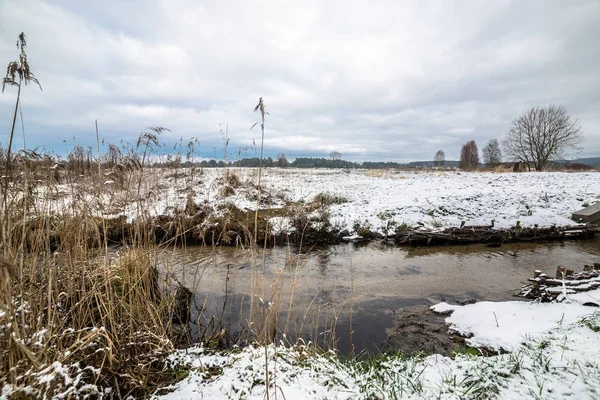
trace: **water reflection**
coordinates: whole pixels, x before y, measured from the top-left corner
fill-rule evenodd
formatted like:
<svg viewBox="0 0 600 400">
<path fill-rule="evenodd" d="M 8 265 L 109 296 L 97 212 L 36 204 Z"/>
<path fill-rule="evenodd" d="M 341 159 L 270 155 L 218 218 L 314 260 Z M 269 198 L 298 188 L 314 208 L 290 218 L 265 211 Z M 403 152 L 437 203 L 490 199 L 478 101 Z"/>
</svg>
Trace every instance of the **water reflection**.
<svg viewBox="0 0 600 400">
<path fill-rule="evenodd" d="M 375 243 L 359 246 L 351 243 L 321 248 L 313 248 L 307 253 L 298 254 L 296 249 L 281 247 L 270 249 L 255 256 L 248 249 L 191 247 L 170 249 L 161 256 L 161 269 L 194 291 L 197 309 L 206 311 L 202 315 L 222 315 L 232 331 L 243 329 L 250 307 L 250 300 L 257 297 L 257 288 L 252 286 L 255 271 L 265 286 L 260 288 L 261 301 L 278 304 L 281 315 L 280 319 L 299 336 L 311 336 L 317 340 L 325 329 L 334 329 L 340 341 L 337 346 L 343 351 L 350 348 L 350 330 L 357 351 L 363 348 L 376 349 L 385 338 L 385 329 L 391 322 L 389 311 L 408 305 L 425 304 L 441 301 L 460 301 L 469 299 L 510 300 L 514 291 L 532 275 L 534 268 L 553 275 L 557 266 L 569 266 L 578 271 L 585 264 L 600 262 L 600 238 L 591 241 L 539 244 L 519 243 L 504 245 L 500 248 L 490 248 L 480 245 L 437 247 L 392 247 Z M 201 320 L 202 327 L 210 326 L 211 321 Z"/>
</svg>

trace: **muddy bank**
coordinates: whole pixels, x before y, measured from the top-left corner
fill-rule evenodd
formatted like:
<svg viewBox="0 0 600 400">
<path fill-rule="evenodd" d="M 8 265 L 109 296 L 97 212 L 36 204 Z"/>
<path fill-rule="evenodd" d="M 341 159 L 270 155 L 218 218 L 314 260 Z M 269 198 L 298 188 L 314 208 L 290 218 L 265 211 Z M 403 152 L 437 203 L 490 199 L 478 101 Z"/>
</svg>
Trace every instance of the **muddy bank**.
<svg viewBox="0 0 600 400">
<path fill-rule="evenodd" d="M 158 244 L 225 246 L 237 246 L 248 247 L 254 244 L 254 234 L 258 244 L 262 246 L 288 245 L 307 246 L 339 244 L 344 241 L 351 241 L 360 245 L 376 241 L 384 244 L 400 246 L 436 246 L 482 244 L 492 247 L 500 247 L 504 244 L 523 242 L 544 242 L 594 239 L 600 231 L 600 227 L 593 225 L 578 225 L 559 227 L 516 227 L 505 229 L 496 229 L 488 227 L 453 227 L 438 231 L 430 231 L 419 229 L 406 229 L 386 237 L 376 232 L 368 231 L 362 232 L 362 236 L 352 235 L 348 230 L 341 230 L 331 224 L 327 211 L 322 209 L 309 211 L 296 208 L 289 209 L 263 210 L 259 213 L 257 229 L 255 225 L 255 215 L 253 211 L 239 209 L 230 205 L 215 212 L 200 208 L 194 208 L 196 214 L 187 214 L 163 215 L 127 223 L 123 217 L 102 220 L 95 219 L 97 230 L 88 231 L 90 244 L 100 244 L 106 237 L 111 244 L 130 243 L 140 238 Z M 288 218 L 289 230 L 275 230 L 271 218 Z"/>
<path fill-rule="evenodd" d="M 431 310 L 429 304 L 399 309 L 394 311 L 394 322 L 392 327 L 386 329 L 387 337 L 382 350 L 391 353 L 400 353 L 406 355 L 427 354 L 438 354 L 452 358 L 457 353 L 470 353 L 488 356 L 498 354 L 498 352 L 484 347 L 475 348 L 468 345 L 465 340 L 466 338 L 450 330 L 445 320 L 451 313 L 438 313 Z M 476 303 L 475 299 L 455 303 L 461 305 Z"/>
<path fill-rule="evenodd" d="M 392 311 L 393 317 L 393 323 L 386 331 L 387 337 L 383 347 L 383 351 L 394 353 L 399 352 L 403 354 L 410 355 L 421 353 L 426 354 L 439 354 L 450 357 L 455 353 L 468 351 L 469 347 L 461 336 L 451 333 L 445 321 L 448 315 L 434 312 L 429 308 L 438 301 L 410 307 L 399 308 Z M 462 305 L 469 304 L 485 300 L 480 293 L 465 293 L 460 295 L 438 294 L 436 300 Z"/>
<path fill-rule="evenodd" d="M 540 227 L 523 227 L 519 226 L 503 229 L 470 226 L 458 227 L 450 227 L 440 231 L 434 231 L 408 227 L 386 236 L 368 229 L 351 232 L 332 224 L 327 208 L 321 202 L 308 205 L 293 204 L 280 209 L 258 211 L 258 227 L 255 228 L 255 213 L 250 210 L 242 210 L 232 205 L 225 207 L 214 213 L 200 209 L 195 215 L 181 214 L 170 216 L 161 216 L 139 222 L 139 226 L 157 243 L 172 242 L 182 242 L 188 244 L 250 246 L 254 243 L 254 234 L 257 233 L 256 242 L 261 245 L 286 245 L 290 244 L 306 246 L 339 244 L 344 241 L 351 241 L 357 243 L 367 243 L 375 241 L 398 246 L 436 246 L 478 244 L 485 244 L 490 247 L 499 247 L 504 244 L 522 242 L 543 242 L 593 239 L 600 230 L 596 225 L 583 225 Z M 284 230 L 276 225 L 283 220 L 287 221 Z"/>
<path fill-rule="evenodd" d="M 448 326 L 445 322 L 446 315 L 441 315 L 430 310 L 428 305 L 417 306 L 400 309 L 394 311 L 394 325 L 386 330 L 388 336 L 383 347 L 383 351 L 395 353 L 398 352 L 408 355 L 412 355 L 417 353 L 432 354 L 439 354 L 450 357 L 456 352 L 464 352 L 466 349 L 463 338 L 452 335 L 448 332 Z"/>
<path fill-rule="evenodd" d="M 426 230 L 416 227 L 404 227 L 387 236 L 369 229 L 357 227 L 357 231 L 350 232 L 331 223 L 327 203 L 315 202 L 305 205 L 291 204 L 287 207 L 270 210 L 260 210 L 255 225 L 255 213 L 250 210 L 242 210 L 232 205 L 225 206 L 214 213 L 195 206 L 196 214 L 178 214 L 171 216 L 163 215 L 135 223 L 156 243 L 162 242 L 211 245 L 251 246 L 255 241 L 261 245 L 286 245 L 291 244 L 300 246 L 330 245 L 348 241 L 364 244 L 375 241 L 398 246 L 436 246 L 478 244 L 485 244 L 490 247 L 499 247 L 504 244 L 522 242 L 543 242 L 593 239 L 600 230 L 596 225 L 582 225 L 539 227 L 524 227 L 518 226 L 502 229 L 496 229 L 491 226 L 475 226 L 451 227 L 438 231 Z M 276 226 L 285 220 L 285 227 Z"/>
</svg>

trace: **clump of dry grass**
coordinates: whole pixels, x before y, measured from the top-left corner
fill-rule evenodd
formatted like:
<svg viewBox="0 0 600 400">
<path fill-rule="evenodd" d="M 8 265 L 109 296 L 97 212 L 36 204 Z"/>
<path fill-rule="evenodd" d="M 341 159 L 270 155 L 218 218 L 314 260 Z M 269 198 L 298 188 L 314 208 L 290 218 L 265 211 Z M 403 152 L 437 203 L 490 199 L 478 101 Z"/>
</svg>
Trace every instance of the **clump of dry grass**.
<svg viewBox="0 0 600 400">
<path fill-rule="evenodd" d="M 225 176 L 224 179 L 226 184 L 233 188 L 237 188 L 241 186 L 242 182 L 238 175 L 234 172 L 227 171 Z"/>
<path fill-rule="evenodd" d="M 497 166 L 492 170 L 495 172 L 503 173 L 512 172 L 513 170 L 512 166 L 502 165 L 502 164 Z"/>
<path fill-rule="evenodd" d="M 168 287 L 161 283 L 153 265 L 155 256 L 150 242 L 138 242 L 135 248 L 125 247 L 117 252 L 108 250 L 109 238 L 132 236 L 134 227 L 124 221 L 124 217 L 110 218 L 102 217 L 104 208 L 100 202 L 90 201 L 90 194 L 100 195 L 104 191 L 103 180 L 121 174 L 123 184 L 131 184 L 135 169 L 115 165 L 103 174 L 96 170 L 82 176 L 66 168 L 52 168 L 58 165 L 34 152 L 21 152 L 11 166 L 18 179 L 7 180 L 4 186 L 1 223 L 2 258 L 0 265 L 0 386 L 9 398 L 100 397 L 109 394 L 104 390 L 113 390 L 111 396 L 118 397 L 145 395 L 158 386 L 173 379 L 172 373 L 163 371 L 162 357 L 188 338 L 174 334 L 177 329 L 172 317 L 177 302 Z M 73 200 L 62 210 L 56 207 L 54 194 L 60 181 L 66 181 Z"/>
<path fill-rule="evenodd" d="M 52 397 L 71 392 L 77 396 L 93 391 L 100 392 L 107 388 L 115 388 L 121 396 L 143 394 L 168 379 L 161 370 L 161 357 L 174 349 L 172 317 L 174 300 L 159 286 L 157 270 L 153 269 L 148 251 L 127 249 L 109 261 L 102 257 L 92 258 L 87 252 L 74 248 L 46 259 L 39 257 L 36 263 L 28 263 L 29 270 L 20 269 L 10 262 L 3 262 L 0 268 L 0 286 L 4 289 L 1 301 L 4 323 L 0 325 L 0 357 L 3 361 L 0 365 L 0 385 L 11 385 L 15 396 L 27 394 L 37 397 Z"/>
<path fill-rule="evenodd" d="M 314 197 L 312 201 L 322 207 L 331 205 L 336 204 L 342 204 L 348 202 L 347 198 L 343 196 L 329 193 L 322 192 L 318 194 Z"/>
<path fill-rule="evenodd" d="M 385 173 L 385 171 L 381 169 L 377 169 L 375 170 L 368 170 L 366 171 L 366 175 L 370 177 L 383 177 Z"/>
<path fill-rule="evenodd" d="M 219 190 L 220 195 L 223 197 L 227 197 L 231 196 L 235 194 L 235 189 L 234 187 L 227 184 L 226 184 L 222 186 L 221 186 Z"/>
<path fill-rule="evenodd" d="M 330 213 L 327 206 L 315 207 L 309 203 L 307 206 L 300 206 L 292 208 L 290 214 L 290 224 L 293 228 L 289 240 L 300 245 L 329 244 L 339 243 L 340 237 L 340 229 L 332 224 L 330 220 Z"/>
</svg>

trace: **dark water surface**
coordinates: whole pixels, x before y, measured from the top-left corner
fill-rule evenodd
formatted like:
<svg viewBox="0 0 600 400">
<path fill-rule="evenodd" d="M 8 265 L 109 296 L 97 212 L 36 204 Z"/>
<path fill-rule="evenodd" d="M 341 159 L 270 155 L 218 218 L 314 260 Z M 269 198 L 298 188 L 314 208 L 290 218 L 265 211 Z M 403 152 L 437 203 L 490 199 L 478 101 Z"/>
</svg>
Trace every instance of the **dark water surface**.
<svg viewBox="0 0 600 400">
<path fill-rule="evenodd" d="M 386 329 L 392 325 L 395 310 L 413 305 L 432 304 L 442 301 L 454 302 L 472 299 L 483 300 L 515 300 L 513 293 L 538 269 L 554 275 L 557 266 L 564 266 L 579 271 L 585 264 L 600 263 L 600 237 L 589 241 L 535 244 L 525 243 L 506 244 L 499 248 L 488 248 L 483 245 L 401 248 L 375 243 L 360 245 L 350 243 L 322 248 L 314 248 L 300 255 L 295 248 L 278 247 L 254 254 L 248 249 L 192 247 L 167 249 L 161 256 L 161 268 L 193 291 L 197 308 L 206 310 L 198 316 L 203 327 L 207 325 L 206 314 L 221 315 L 231 332 L 240 331 L 248 318 L 251 298 L 262 307 L 270 305 L 279 309 L 278 333 L 287 330 L 287 337 L 302 337 L 327 345 L 334 331 L 339 351 L 348 353 L 352 342 L 355 352 L 363 350 L 378 351 L 386 338 Z"/>
</svg>

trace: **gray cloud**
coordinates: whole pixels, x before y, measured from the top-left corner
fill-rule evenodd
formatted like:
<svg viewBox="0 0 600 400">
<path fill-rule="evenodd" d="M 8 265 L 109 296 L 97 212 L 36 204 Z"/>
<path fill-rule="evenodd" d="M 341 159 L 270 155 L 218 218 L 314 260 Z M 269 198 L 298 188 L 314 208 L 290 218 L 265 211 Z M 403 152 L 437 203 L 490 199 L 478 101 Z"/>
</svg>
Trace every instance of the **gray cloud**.
<svg viewBox="0 0 600 400">
<path fill-rule="evenodd" d="M 25 88 L 22 103 L 28 147 L 42 145 L 61 152 L 76 142 L 93 144 L 95 119 L 99 120 L 102 136 L 109 141 L 136 141 L 137 133 L 150 124 L 171 128 L 165 139 L 171 142 L 196 136 L 209 157 L 220 144 L 219 124 L 229 123 L 230 149 L 239 149 L 259 139 L 260 132 L 248 129 L 259 117 L 251 112 L 259 96 L 264 97 L 269 111 L 265 144 L 268 155 L 283 151 L 292 156 L 325 155 L 332 150 L 341 151 L 348 160 L 404 160 L 431 159 L 438 149 L 444 149 L 448 158 L 457 158 L 462 144 L 473 138 L 482 147 L 488 139 L 504 137 L 512 119 L 530 106 L 562 104 L 583 123 L 587 139 L 581 156 L 600 155 L 600 53 L 596 41 L 600 34 L 600 3 L 594 1 L 466 2 L 336 2 L 305 1 L 301 3 L 260 1 L 199 3 L 191 1 L 102 2 L 93 5 L 77 1 L 46 2 L 6 0 L 0 4 L 0 63 L 17 58 L 14 42 L 19 31 L 27 33 L 30 64 L 45 89 Z M 14 90 L 7 90 L 0 98 L 0 140 L 6 143 L 14 105 Z"/>
</svg>

